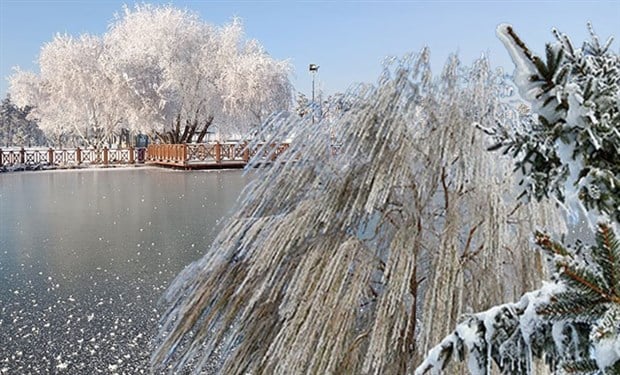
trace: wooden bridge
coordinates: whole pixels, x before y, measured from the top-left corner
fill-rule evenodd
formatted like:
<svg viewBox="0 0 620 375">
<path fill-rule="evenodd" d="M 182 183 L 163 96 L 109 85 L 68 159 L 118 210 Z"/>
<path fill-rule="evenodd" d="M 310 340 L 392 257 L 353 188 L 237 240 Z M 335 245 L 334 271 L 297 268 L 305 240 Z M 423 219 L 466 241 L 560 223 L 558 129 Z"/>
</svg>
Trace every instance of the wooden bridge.
<svg viewBox="0 0 620 375">
<path fill-rule="evenodd" d="M 66 149 L 38 148 L 20 148 L 0 149 L 0 169 L 15 168 L 33 169 L 40 167 L 49 167 L 67 168 L 89 166 L 116 166 L 138 164 L 145 164 L 187 169 L 204 169 L 243 168 L 261 149 L 265 161 L 273 161 L 290 146 L 286 143 L 265 146 L 260 144 L 252 148 L 248 147 L 248 142 L 212 142 L 197 144 L 159 144 L 151 145 L 146 148 L 135 148 L 131 147 L 122 149 L 108 148 L 70 148 Z"/>
</svg>

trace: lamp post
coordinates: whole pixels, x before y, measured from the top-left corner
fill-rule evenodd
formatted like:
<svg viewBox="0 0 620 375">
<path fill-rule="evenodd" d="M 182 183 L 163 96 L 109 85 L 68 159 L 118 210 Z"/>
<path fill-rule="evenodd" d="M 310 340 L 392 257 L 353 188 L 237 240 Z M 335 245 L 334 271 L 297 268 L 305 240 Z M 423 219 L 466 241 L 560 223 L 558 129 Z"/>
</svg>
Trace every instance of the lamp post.
<svg viewBox="0 0 620 375">
<path fill-rule="evenodd" d="M 318 71 L 319 67 L 317 64 L 309 64 L 309 71 L 312 75 L 312 123 L 316 122 L 315 121 L 315 76 Z"/>
</svg>

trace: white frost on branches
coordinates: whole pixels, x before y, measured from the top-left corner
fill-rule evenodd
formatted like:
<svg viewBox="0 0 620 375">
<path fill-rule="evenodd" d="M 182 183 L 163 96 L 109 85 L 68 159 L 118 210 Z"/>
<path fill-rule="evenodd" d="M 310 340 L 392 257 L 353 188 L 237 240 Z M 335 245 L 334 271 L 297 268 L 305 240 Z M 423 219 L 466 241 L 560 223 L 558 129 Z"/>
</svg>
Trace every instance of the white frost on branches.
<svg viewBox="0 0 620 375">
<path fill-rule="evenodd" d="M 502 81 L 483 58 L 470 68 L 462 67 L 455 57 L 450 60 L 439 78 L 431 77 L 428 49 L 387 66 L 377 85 L 353 88 L 344 99 L 348 108 L 337 117 L 312 123 L 310 118 L 293 116 L 266 126 L 257 138 L 266 140 L 263 153 L 273 152 L 269 147 L 295 135 L 295 140 L 273 165 L 259 169 L 261 176 L 249 187 L 234 216 L 227 223 L 206 255 L 180 275 L 168 292 L 169 308 L 162 325 L 159 347 L 153 358 L 156 368 L 179 370 L 187 365 L 198 375 L 204 368 L 225 373 L 410 373 L 423 351 L 449 331 L 460 314 L 521 293 L 540 281 L 540 274 L 529 270 L 542 269 L 540 257 L 529 253 L 529 234 L 536 224 L 562 231 L 564 223 L 550 205 L 521 206 L 515 199 L 509 161 L 484 151 L 484 136 L 474 124 L 489 128 L 497 118 L 512 118 L 512 109 L 501 102 Z M 509 286 L 503 282 L 507 276 L 513 281 Z M 256 162 L 264 165 L 264 159 L 258 156 Z"/>
<path fill-rule="evenodd" d="M 574 223 L 582 216 L 594 231 L 597 222 L 620 219 L 618 163 L 613 160 L 620 157 L 620 65 L 620 56 L 610 51 L 612 38 L 602 45 L 589 24 L 591 40 L 585 42 L 581 48 L 575 48 L 568 37 L 554 30 L 557 42 L 547 45 L 546 62 L 533 54 L 514 32 L 510 25 L 500 25 L 496 33 L 510 54 L 515 65 L 513 79 L 523 99 L 531 105 L 536 128 L 529 128 L 530 134 L 516 134 L 518 147 L 525 143 L 532 148 L 514 156 L 521 159 L 528 150 L 547 160 L 552 169 L 545 172 L 530 159 L 529 177 L 538 177 L 539 188 L 545 185 L 546 193 L 562 205 Z"/>
<path fill-rule="evenodd" d="M 620 94 L 620 56 L 609 52 L 610 40 L 602 46 L 590 26 L 592 41 L 584 43 L 583 49 L 575 49 L 567 36 L 555 32 L 558 43 L 547 46 L 545 62 L 533 55 L 509 25 L 500 25 L 497 33 L 515 62 L 514 80 L 523 98 L 531 103 L 535 117 L 530 118 L 529 128 L 519 129 L 506 140 L 506 152 L 511 152 L 519 169 L 526 175 L 523 179 L 540 184 L 537 199 L 551 194 L 571 215 L 580 212 L 596 233 L 596 243 L 587 248 L 580 241 L 572 249 L 550 239 L 542 233 L 536 234 L 536 242 L 546 253 L 553 283 L 545 283 L 540 289 L 526 294 L 516 303 L 499 305 L 481 313 L 465 315 L 461 322 L 432 349 L 416 370 L 416 375 L 443 373 L 451 359 L 467 360 L 469 373 L 477 375 L 494 373 L 498 369 L 503 374 L 538 374 L 534 359 L 544 359 L 552 373 L 615 374 L 620 370 L 620 246 L 616 235 L 620 216 L 618 181 L 620 146 L 620 109 L 617 105 Z M 499 126 L 500 131 L 511 128 L 509 126 Z"/>
<path fill-rule="evenodd" d="M 204 124 L 212 118 L 214 126 L 223 137 L 234 135 L 248 136 L 260 126 L 270 114 L 288 109 L 292 99 L 289 79 L 290 63 L 271 58 L 257 40 L 246 40 L 241 22 L 237 19 L 219 28 L 204 22 L 195 13 L 170 6 L 156 6 L 144 4 L 133 8 L 125 7 L 102 37 L 83 35 L 77 38 L 60 34 L 43 47 L 39 60 L 41 74 L 18 71 L 11 77 L 10 93 L 19 105 L 32 105 L 43 130 L 56 136 L 70 136 L 92 144 L 101 144 L 122 129 L 150 134 L 167 132 L 178 122 Z"/>
<path fill-rule="evenodd" d="M 508 373 L 533 373 L 534 365 L 530 345 L 534 338 L 535 332 L 540 330 L 541 320 L 536 311 L 541 306 L 548 304 L 551 297 L 564 290 L 563 284 L 543 283 L 543 287 L 533 292 L 525 293 L 518 302 L 499 305 L 480 313 L 464 315 L 452 333 L 444 338 L 440 343 L 428 352 L 425 358 L 415 371 L 415 375 L 423 375 L 427 373 L 434 375 L 442 374 L 452 356 L 459 358 L 467 357 L 467 367 L 471 375 L 483 375 L 492 374 L 493 355 L 500 356 L 506 363 L 513 362 L 517 363 L 525 357 L 525 368 L 508 368 Z M 505 343 L 496 342 L 499 337 L 505 339 L 508 333 L 508 338 Z M 563 324 L 559 322 L 556 326 L 556 331 L 561 331 Z M 523 343 L 523 347 L 516 351 L 514 350 L 518 343 Z M 528 354 L 523 357 L 523 350 Z M 499 350 L 493 354 L 492 350 Z M 559 344 L 562 338 L 558 338 Z"/>
</svg>

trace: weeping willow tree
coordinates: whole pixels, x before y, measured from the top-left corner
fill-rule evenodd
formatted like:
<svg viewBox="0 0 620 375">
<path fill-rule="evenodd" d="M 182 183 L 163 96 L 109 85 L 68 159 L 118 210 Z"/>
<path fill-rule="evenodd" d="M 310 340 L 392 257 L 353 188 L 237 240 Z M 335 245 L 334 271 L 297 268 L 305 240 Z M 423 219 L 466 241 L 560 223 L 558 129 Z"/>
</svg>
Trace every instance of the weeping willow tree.
<svg viewBox="0 0 620 375">
<path fill-rule="evenodd" d="M 417 54 L 390 62 L 375 86 L 359 86 L 347 93 L 352 106 L 333 122 L 313 124 L 297 116 L 273 122 L 258 138 L 273 142 L 293 138 L 292 146 L 272 166 L 259 168 L 260 177 L 246 189 L 238 207 L 203 258 L 183 271 L 165 295 L 168 305 L 152 360 L 155 370 L 261 374 L 330 373 L 334 374 L 410 373 L 424 352 L 452 329 L 461 312 L 484 308 L 532 288 L 540 281 L 541 259 L 529 249 L 529 237 L 534 226 L 561 231 L 565 228 L 553 208 L 544 204 L 520 205 L 514 194 L 510 162 L 485 151 L 487 144 L 479 127 L 490 127 L 498 119 L 517 122 L 520 114 L 501 100 L 506 88 L 501 76 L 491 71 L 485 58 L 466 69 L 453 56 L 437 79 L 431 75 L 428 49 Z"/>
</svg>

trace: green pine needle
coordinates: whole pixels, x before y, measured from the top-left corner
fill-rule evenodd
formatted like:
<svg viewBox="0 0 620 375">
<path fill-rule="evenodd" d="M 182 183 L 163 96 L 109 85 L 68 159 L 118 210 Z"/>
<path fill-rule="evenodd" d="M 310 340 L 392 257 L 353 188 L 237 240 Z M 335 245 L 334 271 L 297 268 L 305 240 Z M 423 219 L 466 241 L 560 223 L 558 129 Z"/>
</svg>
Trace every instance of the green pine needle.
<svg viewBox="0 0 620 375">
<path fill-rule="evenodd" d="M 582 375 L 589 375 L 600 374 L 600 371 L 595 361 L 591 359 L 587 359 L 585 360 L 576 361 L 563 364 L 562 368 L 567 374 Z"/>
<path fill-rule="evenodd" d="M 588 298 L 582 294 L 571 290 L 571 291 L 560 293 L 552 297 L 550 303 L 542 306 L 537 309 L 537 313 L 542 316 L 548 321 L 552 322 L 568 320 L 585 323 L 591 323 L 599 319 L 605 313 L 604 304 L 605 301 Z"/>
<path fill-rule="evenodd" d="M 609 292 L 613 301 L 620 304 L 620 242 L 609 226 L 600 224 L 599 226 L 596 238 L 596 245 L 592 249 L 592 255 L 593 259 L 601 268 L 603 275 L 610 287 Z"/>
<path fill-rule="evenodd" d="M 540 246 L 543 251 L 552 256 L 558 255 L 571 258 L 573 257 L 571 253 L 567 251 L 565 247 L 561 243 L 557 242 L 551 240 L 549 235 L 545 233 L 536 231 L 535 236 L 535 240 L 536 244 Z"/>
<path fill-rule="evenodd" d="M 614 297 L 606 280 L 600 272 L 586 265 L 581 261 L 574 261 L 557 260 L 556 267 L 559 271 L 559 278 L 564 281 L 566 285 L 578 292 L 593 298 L 600 298 L 605 301 L 611 301 Z"/>
</svg>

